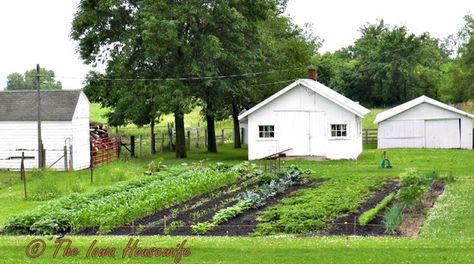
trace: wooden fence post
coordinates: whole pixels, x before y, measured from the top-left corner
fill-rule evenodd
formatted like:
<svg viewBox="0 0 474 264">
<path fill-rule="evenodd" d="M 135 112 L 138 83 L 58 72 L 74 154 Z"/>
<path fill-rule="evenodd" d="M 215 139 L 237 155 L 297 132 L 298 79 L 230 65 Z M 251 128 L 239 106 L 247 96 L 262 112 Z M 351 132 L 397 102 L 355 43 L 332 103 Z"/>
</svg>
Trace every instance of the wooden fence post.
<svg viewBox="0 0 474 264">
<path fill-rule="evenodd" d="M 188 129 L 187 134 L 187 140 L 188 138 L 187 146 L 188 144 L 187 149 L 190 150 L 191 142 L 191 133 Z"/>
<path fill-rule="evenodd" d="M 20 167 L 21 173 L 21 177 L 23 181 L 24 189 L 24 194 L 26 200 L 27 198 L 27 192 L 26 181 L 26 177 L 24 163 L 24 152 L 22 152 L 21 165 L 21 169 Z"/>
<path fill-rule="evenodd" d="M 199 148 L 199 139 L 200 141 L 199 132 L 199 128 L 197 128 L 196 131 L 197 136 L 196 141 L 196 148 Z"/>
<path fill-rule="evenodd" d="M 141 158 L 142 154 L 142 135 L 139 135 L 139 155 Z"/>
<path fill-rule="evenodd" d="M 130 136 L 130 154 L 132 158 L 135 158 L 135 136 L 131 135 L 133 136 Z"/>
<path fill-rule="evenodd" d="M 117 154 L 117 158 L 119 159 L 121 154 L 121 139 L 122 138 L 118 137 L 116 139 L 116 143 L 117 151 L 116 149 Z"/>
<path fill-rule="evenodd" d="M 164 134 L 162 131 L 161 139 L 161 143 L 160 152 L 163 153 L 164 149 Z"/>
<path fill-rule="evenodd" d="M 64 171 L 68 171 L 68 156 L 67 154 L 68 150 L 66 145 L 65 145 L 63 150 L 64 160 Z"/>
<path fill-rule="evenodd" d="M 69 170 L 72 171 L 73 169 L 73 157 L 74 159 L 73 151 L 73 147 L 72 143 L 69 147 L 69 154 L 70 152 L 69 159 Z"/>
<path fill-rule="evenodd" d="M 365 129 L 365 144 L 368 144 L 369 140 L 368 139 L 369 133 L 368 135 L 369 130 L 367 129 Z"/>
<path fill-rule="evenodd" d="M 224 144 L 225 143 L 224 130 L 225 129 L 222 129 L 221 134 L 221 143 Z"/>
</svg>

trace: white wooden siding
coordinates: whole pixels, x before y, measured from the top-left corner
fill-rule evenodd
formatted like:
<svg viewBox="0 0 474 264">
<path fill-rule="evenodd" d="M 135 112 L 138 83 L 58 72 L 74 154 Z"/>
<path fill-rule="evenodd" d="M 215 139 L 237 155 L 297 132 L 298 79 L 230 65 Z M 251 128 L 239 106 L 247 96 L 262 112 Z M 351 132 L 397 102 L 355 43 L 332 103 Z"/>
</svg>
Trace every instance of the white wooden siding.
<svg viewBox="0 0 474 264">
<path fill-rule="evenodd" d="M 472 149 L 472 119 L 451 111 L 427 103 L 423 103 L 390 118 L 378 124 L 378 148 L 459 148 Z"/>
<path fill-rule="evenodd" d="M 76 170 L 88 168 L 90 164 L 90 152 L 89 121 L 90 103 L 85 95 L 81 92 L 72 121 L 42 121 L 42 136 L 44 148 L 46 151 L 46 167 L 51 166 L 54 162 L 58 161 L 52 168 L 58 170 L 64 170 L 64 158 L 60 158 L 64 155 L 64 145 L 73 144 L 73 168 Z M 8 158 L 21 156 L 21 149 L 25 149 L 25 156 L 30 156 L 35 158 L 25 160 L 25 168 L 29 169 L 36 168 L 38 164 L 37 157 L 37 123 L 32 121 L 26 122 L 15 122 L 0 122 L 0 169 L 20 170 L 20 160 Z M 68 159 L 71 155 L 68 147 Z"/>
<path fill-rule="evenodd" d="M 90 167 L 90 146 L 89 123 L 90 104 L 86 96 L 81 92 L 75 111 L 72 122 L 73 138 L 73 166 L 74 170 L 78 170 Z"/>
<path fill-rule="evenodd" d="M 25 161 L 25 167 L 29 169 L 33 168 L 37 168 L 38 163 L 37 158 L 37 122 L 0 122 L 0 168 L 16 170 L 20 169 L 20 160 L 6 160 L 10 157 L 21 156 L 21 149 L 26 149 L 25 156 L 31 156 L 35 159 Z M 48 122 L 44 121 L 42 124 L 42 135 L 44 148 L 46 151 L 46 166 L 50 166 L 63 155 L 63 150 L 66 138 L 72 139 L 72 126 L 71 122 Z M 64 162 L 61 160 L 52 167 L 55 169 L 64 169 Z"/>
<path fill-rule="evenodd" d="M 321 156 L 331 159 L 356 159 L 362 151 L 362 137 L 359 129 L 361 125 L 360 119 L 354 114 L 331 101 L 300 85 L 277 98 L 248 116 L 248 151 L 250 160 L 258 159 L 279 151 L 292 148 L 286 155 L 293 156 Z M 347 138 L 330 138 L 330 124 L 339 124 L 341 123 L 347 124 L 348 130 Z M 260 139 L 258 133 L 258 125 L 275 125 L 275 139 Z"/>
</svg>

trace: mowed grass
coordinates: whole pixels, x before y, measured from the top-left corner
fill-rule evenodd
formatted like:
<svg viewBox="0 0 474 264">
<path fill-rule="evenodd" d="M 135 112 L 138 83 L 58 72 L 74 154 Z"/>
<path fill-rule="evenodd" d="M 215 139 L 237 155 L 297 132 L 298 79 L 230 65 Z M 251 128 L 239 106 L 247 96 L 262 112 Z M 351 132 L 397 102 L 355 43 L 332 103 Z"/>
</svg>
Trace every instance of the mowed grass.
<svg viewBox="0 0 474 264">
<path fill-rule="evenodd" d="M 65 245 L 58 251 L 56 258 L 52 258 L 57 245 L 45 237 L 46 249 L 42 255 L 34 260 L 25 256 L 25 246 L 37 237 L 0 237 L 3 263 L 168 263 L 175 263 L 172 257 L 128 257 L 122 258 L 123 251 L 130 239 L 139 239 L 139 247 L 145 248 L 150 247 L 173 248 L 184 240 L 187 240 L 185 246 L 191 250 L 190 256 L 182 258 L 180 263 L 355 263 L 471 263 L 474 258 L 473 244 L 454 240 L 431 240 L 421 239 L 373 237 L 369 238 L 353 237 L 306 237 L 302 238 L 288 237 L 239 238 L 231 237 L 178 237 L 161 236 L 157 237 L 66 237 L 72 240 L 71 247 L 78 247 L 78 255 L 74 257 L 62 257 Z M 114 247 L 116 251 L 115 257 L 86 257 L 87 251 L 94 240 L 97 240 L 96 247 Z"/>
</svg>

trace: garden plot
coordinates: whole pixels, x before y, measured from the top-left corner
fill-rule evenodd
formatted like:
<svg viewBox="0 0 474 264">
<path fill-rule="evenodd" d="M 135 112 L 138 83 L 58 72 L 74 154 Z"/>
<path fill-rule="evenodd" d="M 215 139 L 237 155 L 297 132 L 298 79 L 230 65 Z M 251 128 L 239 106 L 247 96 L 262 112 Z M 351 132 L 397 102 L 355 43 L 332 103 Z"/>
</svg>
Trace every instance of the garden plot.
<svg viewBox="0 0 474 264">
<path fill-rule="evenodd" d="M 112 231 L 111 234 L 120 235 L 126 234 L 147 235 L 193 235 L 197 234 L 204 235 L 248 235 L 256 229 L 257 221 L 257 212 L 271 205 L 275 204 L 281 199 L 292 194 L 296 190 L 312 187 L 315 180 L 310 180 L 303 177 L 304 173 L 296 168 L 291 168 L 286 171 L 273 174 L 252 173 L 259 176 L 242 179 L 238 182 L 221 188 L 213 192 L 205 194 L 169 208 L 165 209 L 138 221 L 131 226 L 124 226 Z"/>
<path fill-rule="evenodd" d="M 352 235 L 373 236 L 388 235 L 417 236 L 426 218 L 427 211 L 432 208 L 437 199 L 444 192 L 445 181 L 451 180 L 440 176 L 435 172 L 423 174 L 414 169 L 410 169 L 400 175 L 401 181 L 397 179 L 392 179 L 388 181 L 386 186 L 378 191 L 358 208 L 357 211 L 349 215 L 342 217 L 331 223 L 331 228 L 324 232 L 325 235 Z"/>
</svg>

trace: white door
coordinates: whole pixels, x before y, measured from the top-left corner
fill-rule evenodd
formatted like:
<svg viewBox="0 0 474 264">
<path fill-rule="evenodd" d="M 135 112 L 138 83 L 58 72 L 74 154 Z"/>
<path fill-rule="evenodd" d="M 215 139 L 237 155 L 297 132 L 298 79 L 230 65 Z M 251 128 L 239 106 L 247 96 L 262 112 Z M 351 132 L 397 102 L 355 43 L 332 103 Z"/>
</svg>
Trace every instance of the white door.
<svg viewBox="0 0 474 264">
<path fill-rule="evenodd" d="M 448 120 L 425 120 L 425 148 L 460 148 L 460 132 L 459 119 L 452 119 Z"/>
<path fill-rule="evenodd" d="M 326 139 L 325 120 L 325 116 L 324 112 L 310 112 L 310 136 L 309 140 L 310 150 L 310 155 L 315 156 L 325 156 L 326 154 L 325 137 Z"/>
<path fill-rule="evenodd" d="M 283 111 L 277 113 L 278 118 L 277 125 L 275 128 L 275 134 L 277 138 L 278 136 L 279 151 L 285 150 L 291 148 L 291 150 L 285 153 L 290 156 L 306 156 L 310 155 L 309 136 L 309 112 Z"/>
</svg>

